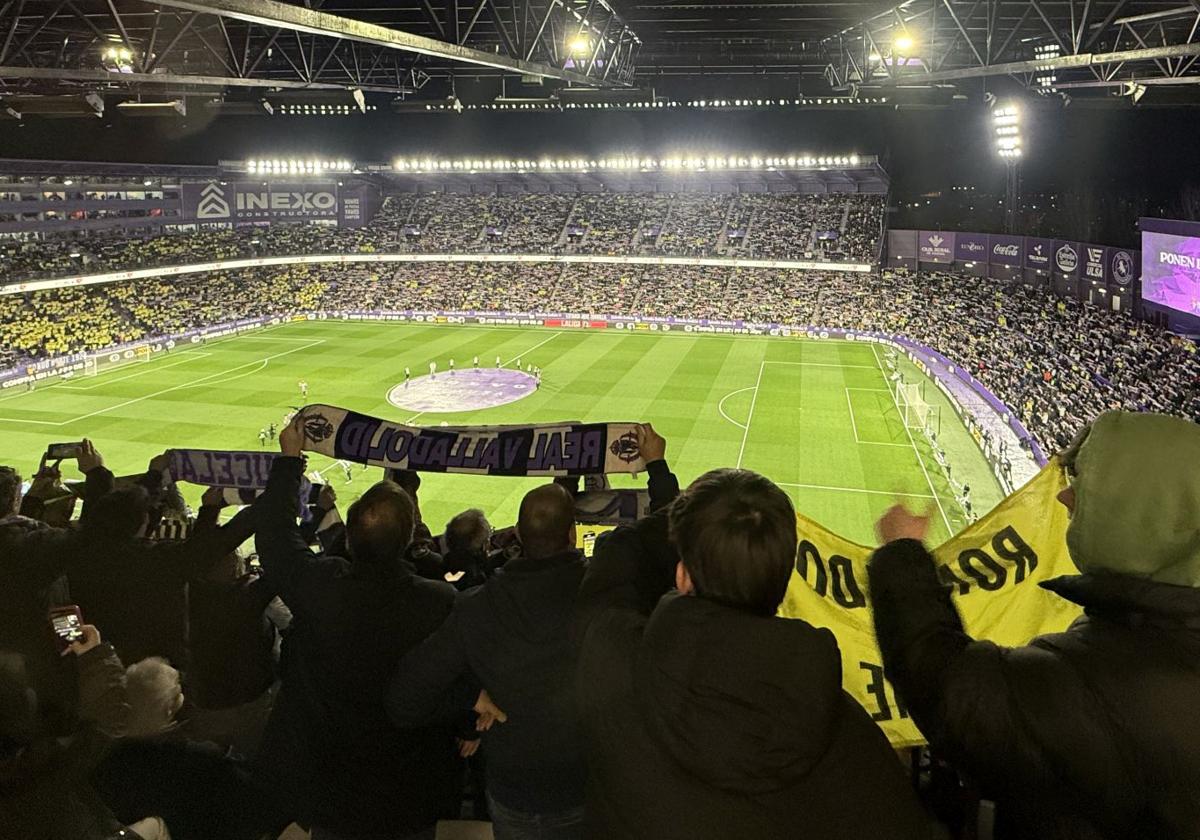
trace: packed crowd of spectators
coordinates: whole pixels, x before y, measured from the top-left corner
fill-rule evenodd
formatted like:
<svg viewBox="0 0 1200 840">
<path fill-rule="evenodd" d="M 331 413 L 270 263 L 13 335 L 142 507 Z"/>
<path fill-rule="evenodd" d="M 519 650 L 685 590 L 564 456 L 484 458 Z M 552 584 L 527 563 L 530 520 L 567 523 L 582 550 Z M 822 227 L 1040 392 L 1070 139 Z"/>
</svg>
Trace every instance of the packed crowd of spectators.
<svg viewBox="0 0 1200 840">
<path fill-rule="evenodd" d="M 26 488 L 23 467 L 0 467 L 0 830 L 21 840 L 251 840 L 303 836 L 318 840 L 433 840 L 457 829 L 497 840 L 785 840 L 799 836 L 844 840 L 1193 839 L 1200 824 L 1200 745 L 1189 712 L 1200 688 L 1200 557 L 1194 546 L 1200 425 L 1159 414 L 1106 413 L 1063 458 L 1072 482 L 1057 498 L 1071 513 L 1069 552 L 1080 572 L 1042 585 L 1088 612 L 1067 630 L 1012 650 L 969 636 L 926 543 L 930 520 L 897 504 L 876 521 L 878 545 L 865 569 L 882 668 L 931 748 L 906 770 L 871 714 L 843 687 L 842 643 L 831 629 L 776 615 L 794 578 L 799 538 L 790 494 L 759 474 L 739 469 L 712 469 L 682 489 L 667 460 L 668 443 L 645 423 L 631 433 L 648 482 L 642 515 L 595 540 L 590 559 L 581 551 L 575 523 L 589 496 L 577 476 L 541 484 L 522 497 L 516 523 L 497 531 L 471 500 L 442 528 L 421 518 L 421 474 L 393 469 L 344 510 L 330 486 L 307 487 L 305 451 L 327 420 L 301 413 L 280 430 L 261 493 L 252 499 L 218 486 L 206 489 L 196 512 L 184 505 L 168 453 L 151 457 L 144 472 L 117 478 L 89 439 L 60 457 L 48 450 Z M 222 524 L 223 507 L 241 508 Z"/>
<path fill-rule="evenodd" d="M 1200 362 L 1195 343 L 1121 312 L 1106 311 L 1029 287 L 940 273 L 913 276 L 889 271 L 871 275 L 747 268 L 540 263 L 510 264 L 468 262 L 371 266 L 299 265 L 214 273 L 0 297 L 0 368 L 24 359 L 103 349 L 112 345 L 242 318 L 316 310 L 437 310 L 543 312 L 716 319 L 799 326 L 840 327 L 906 336 L 937 350 L 968 369 L 1016 413 L 1047 453 L 1064 448 L 1078 428 L 1106 409 L 1121 408 L 1200 418 Z"/>
<path fill-rule="evenodd" d="M 710 256 L 774 259 L 813 259 L 872 261 L 878 259 L 884 196 L 851 195 L 809 196 L 796 194 L 536 193 L 506 194 L 428 193 L 390 195 L 365 228 L 347 228 L 329 224 L 283 224 L 194 230 L 133 237 L 112 231 L 82 238 L 0 242 L 0 285 L 33 279 L 254 257 L 357 253 L 459 253 Z M 818 230 L 837 233 L 833 240 L 817 240 Z"/>
</svg>

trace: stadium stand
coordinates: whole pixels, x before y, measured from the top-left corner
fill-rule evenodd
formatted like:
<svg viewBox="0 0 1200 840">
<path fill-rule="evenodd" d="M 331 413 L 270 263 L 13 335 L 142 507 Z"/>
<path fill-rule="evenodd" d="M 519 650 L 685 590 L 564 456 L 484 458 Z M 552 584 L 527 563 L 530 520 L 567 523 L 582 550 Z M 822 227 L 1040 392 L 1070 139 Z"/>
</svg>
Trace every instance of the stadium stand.
<svg viewBox="0 0 1200 840">
<path fill-rule="evenodd" d="M 276 837 L 292 822 L 314 826 L 312 837 L 432 838 L 438 817 L 466 815 L 492 821 L 497 837 L 532 822 L 558 825 L 561 837 L 623 837 L 615 827 L 634 819 L 647 837 L 783 838 L 802 830 L 829 837 L 943 837 L 905 780 L 882 730 L 841 687 L 841 661 L 831 635 L 800 622 L 754 623 L 774 614 L 797 566 L 795 512 L 786 493 L 763 477 L 740 470 L 715 470 L 681 492 L 653 427 L 637 426 L 637 448 L 647 462 L 649 516 L 599 542 L 589 564 L 574 547 L 572 481 L 543 485 L 524 498 L 516 526 L 496 532 L 471 502 L 436 537 L 420 519 L 419 478 L 395 473 L 341 513 L 328 487 L 297 525 L 303 421 L 285 429 L 263 494 L 221 525 L 225 492 L 210 487 L 192 512 L 157 455 L 142 474 L 117 480 L 88 441 L 78 456 L 83 514 L 72 524 L 59 464 L 43 464 L 26 490 L 19 469 L 0 466 L 0 554 L 17 562 L 0 599 L 1 767 L 0 814 L 24 836 L 145 837 Z M 0 245 L 3 281 L 249 258 L 341 254 L 459 254 L 453 262 L 299 263 L 216 270 L 0 295 L 0 369 L 178 334 L 208 325 L 319 312 L 517 312 L 714 320 L 899 335 L 941 352 L 1009 405 L 1043 450 L 1070 462 L 1080 493 L 1138 470 L 1156 505 L 1195 514 L 1184 475 L 1200 448 L 1192 421 L 1200 421 L 1200 359 L 1195 342 L 1143 321 L 1027 286 L 949 272 L 855 271 L 746 265 L 745 260 L 877 261 L 883 227 L 881 197 L 703 193 L 429 194 L 393 195 L 364 229 L 302 224 L 128 238 L 117 235 Z M 934 744 L 974 774 L 1009 772 L 941 712 L 923 668 L 954 670 L 954 650 L 925 651 L 897 623 L 928 624 L 970 645 L 925 547 L 929 519 L 894 507 L 877 523 L 882 546 L 869 568 L 882 662 Z M 1191 588 L 1104 560 L 1126 602 L 1085 575 L 1063 597 L 1144 621 L 1164 597 Z M 681 660 L 694 669 L 641 687 L 668 709 L 683 689 L 733 698 L 682 739 L 638 708 L 633 688 L 649 655 L 665 675 Z M 782 727 L 783 774 L 755 746 L 762 738 L 744 709 L 790 722 L 815 683 L 825 688 L 804 707 L 815 728 Z M 1093 814 L 1029 795 L 1007 817 L 1019 824 L 1088 826 Z M 1170 656 L 1134 653 L 1126 636 L 1092 639 L 1087 621 L 1068 633 L 1173 674 L 1186 696 L 1197 676 Z M 91 620 L 61 658 L 44 639 L 46 609 L 77 603 Z M 1164 824 L 1189 825 L 1188 809 L 1130 792 L 1113 799 L 1114 825 L 1152 811 Z M 1169 549 L 1147 540 L 1153 575 L 1178 574 Z M 746 515 L 756 523 L 754 556 L 706 547 L 737 545 Z M 1173 753 L 1171 784 L 1187 787 L 1200 770 Z M 1187 649 L 1195 643 L 1152 616 L 1149 630 Z M 1098 454 L 1081 460 L 1071 442 L 1086 428 Z M 747 810 L 743 791 L 770 777 L 772 789 Z M 1075 517 L 1097 533 L 1116 525 L 1093 511 Z M 1177 693 L 1140 680 L 1141 703 Z M 696 620 L 722 634 L 716 646 L 687 629 Z M 244 547 L 253 536 L 261 569 L 248 571 Z M 542 259 L 493 263 L 486 254 L 532 254 Z M 993 675 L 981 704 L 1010 689 Z M 959 680 L 953 696 L 981 691 L 980 683 Z M 906 386 L 919 413 L 929 409 L 915 384 Z M 679 257 L 669 265 L 620 257 Z M 717 750 L 717 759 L 694 751 L 697 740 Z M 672 582 L 695 599 L 666 596 Z M 206 791 L 174 782 L 203 777 Z M 838 793 L 867 784 L 870 797 Z M 568 262 L 571 254 L 617 261 Z M 924 413 L 904 425 L 925 430 Z"/>
<path fill-rule="evenodd" d="M 330 253 L 457 253 L 653 255 L 692 257 L 721 255 L 726 224 L 736 199 L 728 194 L 647 194 L 643 193 L 494 195 L 443 192 L 389 196 L 369 225 L 359 229 L 310 224 L 291 224 L 127 238 L 115 233 L 86 238 L 53 238 L 35 241 L 0 241 L 0 284 L 58 276 L 260 256 L 290 256 Z M 742 206 L 754 208 L 753 221 L 736 255 L 769 259 L 811 259 L 817 257 L 846 262 L 876 260 L 882 233 L 883 195 L 816 196 L 793 194 L 741 196 Z M 817 241 L 818 228 L 838 231 L 838 240 Z"/>
<path fill-rule="evenodd" d="M 5 337 L 0 366 L 9 367 L 22 360 L 99 349 L 120 343 L 253 316 L 323 310 L 453 310 L 592 313 L 616 315 L 744 320 L 752 323 L 832 327 L 904 335 L 940 351 L 968 369 L 1015 412 L 1048 454 L 1066 446 L 1077 430 L 1100 412 L 1118 408 L 1200 418 L 1200 357 L 1192 341 L 1131 317 L 1022 286 L 946 273 L 926 273 L 917 277 L 890 271 L 870 275 L 742 267 L 535 263 L 507 264 L 468 262 L 375 267 L 302 265 L 223 272 L 0 297 L 0 327 Z"/>
</svg>

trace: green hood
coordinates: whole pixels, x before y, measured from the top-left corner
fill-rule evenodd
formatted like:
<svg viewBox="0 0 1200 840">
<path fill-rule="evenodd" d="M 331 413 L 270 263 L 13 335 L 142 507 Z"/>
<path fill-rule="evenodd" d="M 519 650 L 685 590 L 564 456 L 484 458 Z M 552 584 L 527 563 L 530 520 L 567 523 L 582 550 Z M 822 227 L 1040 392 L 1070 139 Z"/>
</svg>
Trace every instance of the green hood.
<svg viewBox="0 0 1200 840">
<path fill-rule="evenodd" d="M 1117 573 L 1174 585 L 1200 587 L 1200 425 L 1176 417 L 1145 413 L 1109 412 L 1099 417 L 1063 456 L 1064 462 L 1074 475 L 1075 507 L 1067 533 L 1067 543 L 1073 562 L 1082 573 Z"/>
</svg>

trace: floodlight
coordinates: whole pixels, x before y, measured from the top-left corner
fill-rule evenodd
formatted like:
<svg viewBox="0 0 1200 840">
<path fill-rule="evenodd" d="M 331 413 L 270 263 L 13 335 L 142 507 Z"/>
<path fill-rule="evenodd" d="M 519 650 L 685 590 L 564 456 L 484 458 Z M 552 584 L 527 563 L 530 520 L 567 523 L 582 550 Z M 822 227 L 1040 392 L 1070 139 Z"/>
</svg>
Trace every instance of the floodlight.
<svg viewBox="0 0 1200 840">
<path fill-rule="evenodd" d="M 590 41 L 586 35 L 580 34 L 573 38 L 569 44 L 569 49 L 571 53 L 577 56 L 586 56 L 590 51 L 591 46 Z"/>
<path fill-rule="evenodd" d="M 912 50 L 915 45 L 915 40 L 910 34 L 901 34 L 896 37 L 893 42 L 893 50 L 902 56 Z"/>
</svg>

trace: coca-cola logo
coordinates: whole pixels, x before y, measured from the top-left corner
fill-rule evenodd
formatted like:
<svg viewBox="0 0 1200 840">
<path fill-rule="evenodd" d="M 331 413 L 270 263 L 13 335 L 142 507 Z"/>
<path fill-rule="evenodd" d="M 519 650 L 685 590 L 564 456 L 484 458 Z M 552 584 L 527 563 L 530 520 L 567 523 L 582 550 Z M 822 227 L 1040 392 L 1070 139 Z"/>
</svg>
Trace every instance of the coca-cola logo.
<svg viewBox="0 0 1200 840">
<path fill-rule="evenodd" d="M 997 256 L 1014 257 L 1019 256 L 1019 246 L 1015 244 L 1003 245 L 998 244 L 993 247 L 993 254 Z"/>
</svg>

